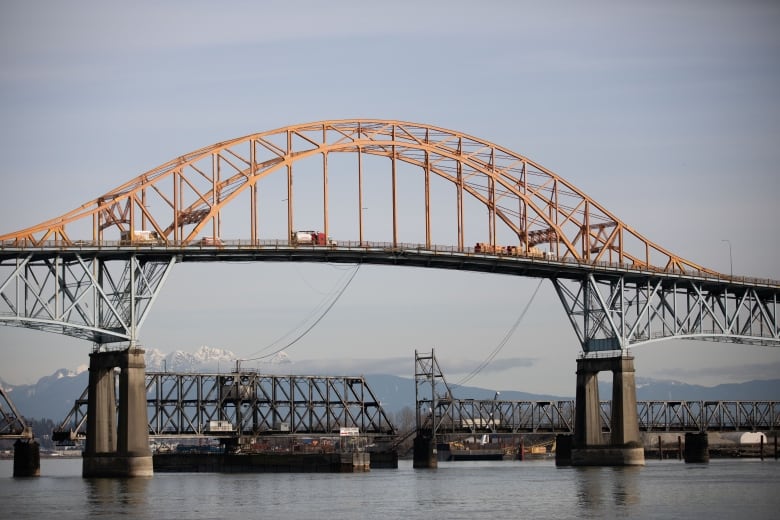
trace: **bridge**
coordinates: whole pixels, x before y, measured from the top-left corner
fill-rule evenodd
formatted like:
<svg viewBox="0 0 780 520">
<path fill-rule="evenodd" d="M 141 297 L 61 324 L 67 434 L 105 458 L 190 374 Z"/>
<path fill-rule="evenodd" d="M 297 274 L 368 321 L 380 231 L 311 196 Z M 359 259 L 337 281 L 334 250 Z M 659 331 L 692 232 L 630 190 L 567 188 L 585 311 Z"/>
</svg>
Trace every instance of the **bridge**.
<svg viewBox="0 0 780 520">
<path fill-rule="evenodd" d="M 482 399 L 456 398 L 438 364 L 434 351 L 430 353 L 415 353 L 416 420 L 418 430 L 431 430 L 436 437 L 500 433 L 517 434 L 560 433 L 575 434 L 576 402 L 572 400 L 544 401 L 512 400 L 498 399 Z M 700 432 L 780 431 L 780 401 L 688 401 L 653 400 L 636 402 L 639 432 Z M 599 430 L 605 434 L 611 434 L 613 430 L 612 402 L 601 400 L 599 404 Z"/>
<path fill-rule="evenodd" d="M 0 386 L 0 439 L 33 439 L 32 431 L 9 397 L 7 392 Z"/>
<path fill-rule="evenodd" d="M 393 441 L 398 433 L 364 377 L 265 375 L 252 370 L 229 373 L 198 373 L 146 372 L 148 430 L 150 438 L 212 438 L 221 439 L 281 435 L 337 435 L 341 428 L 354 428 L 362 435 Z M 454 398 L 445 381 L 445 391 L 433 399 L 419 395 L 416 405 L 424 422 L 417 429 L 431 428 L 434 421 L 437 435 L 574 433 L 575 400 L 542 401 Z M 703 432 L 780 431 L 780 401 L 653 401 L 637 401 L 640 432 Z M 54 441 L 85 441 L 88 416 L 88 389 L 85 388 L 53 435 Z M 602 433 L 611 433 L 611 401 L 600 401 Z"/>
<path fill-rule="evenodd" d="M 621 393 L 612 398 L 628 416 L 612 422 L 625 425 L 612 435 L 612 446 L 628 446 L 635 440 L 633 359 L 626 359 L 629 347 L 675 338 L 780 346 L 777 306 L 780 283 L 770 280 L 724 275 L 687 260 L 644 237 L 567 180 L 519 153 L 467 134 L 423 124 L 385 120 L 337 120 L 294 125 L 221 142 L 181 156 L 143 174 L 61 216 L 18 231 L 0 235 L 0 323 L 69 335 L 93 342 L 94 377 L 91 396 L 108 395 L 114 367 L 122 367 L 120 384 L 129 390 L 122 401 L 139 416 L 144 412 L 142 355 L 137 348 L 141 328 L 172 269 L 177 263 L 215 261 L 286 261 L 368 263 L 476 271 L 550 279 L 582 347 L 578 371 L 575 443 L 585 452 L 600 445 L 597 373 L 611 370 Z M 135 453 L 145 434 L 120 414 L 117 437 L 120 453 Z M 85 474 L 100 474 L 100 461 L 117 460 L 102 454 L 115 452 L 113 442 L 86 446 Z M 378 240 L 368 240 L 363 209 L 370 199 L 373 215 L 384 216 Z M 111 398 L 94 397 L 103 415 L 113 408 Z M 114 426 L 106 424 L 96 438 L 114 435 Z M 108 352 L 122 348 L 126 357 Z M 86 468 L 87 458 L 99 467 Z M 127 464 L 142 464 L 137 456 Z M 126 471 L 150 473 L 150 468 Z"/>
<path fill-rule="evenodd" d="M 193 373 L 147 372 L 145 381 L 149 437 L 155 438 L 183 438 L 194 437 L 231 438 L 276 435 L 338 435 L 342 428 L 355 428 L 363 435 L 375 437 L 394 437 L 395 429 L 364 377 L 329 376 L 265 375 L 252 370 L 229 373 Z M 72 441 L 85 439 L 88 416 L 88 387 L 82 393 L 53 436 L 55 441 Z"/>
</svg>

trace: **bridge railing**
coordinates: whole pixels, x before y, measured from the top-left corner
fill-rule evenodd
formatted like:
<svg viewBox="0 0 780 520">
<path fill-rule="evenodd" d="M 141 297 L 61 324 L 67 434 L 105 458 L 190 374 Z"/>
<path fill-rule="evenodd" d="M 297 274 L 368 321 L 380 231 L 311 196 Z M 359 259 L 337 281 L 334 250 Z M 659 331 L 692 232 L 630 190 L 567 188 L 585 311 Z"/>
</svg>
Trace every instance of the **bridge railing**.
<svg viewBox="0 0 780 520">
<path fill-rule="evenodd" d="M 518 250 L 512 253 L 479 251 L 472 247 L 459 248 L 451 245 L 429 245 L 406 242 L 401 243 L 361 241 L 339 241 L 326 245 L 294 244 L 287 240 L 279 239 L 259 240 L 255 241 L 245 240 L 200 239 L 192 242 L 174 241 L 153 241 L 129 243 L 121 240 L 106 240 L 102 241 L 82 240 L 69 241 L 49 240 L 32 245 L 28 243 L 20 244 L 14 241 L 0 242 L 0 252 L 32 252 L 41 251 L 86 252 L 111 250 L 147 252 L 169 251 L 173 252 L 190 251 L 226 251 L 301 250 L 331 250 L 401 252 L 415 252 L 421 254 L 444 255 L 453 255 L 508 260 L 516 259 L 534 263 L 553 265 L 565 265 L 596 268 L 626 272 L 649 273 L 664 274 L 664 269 L 651 266 L 603 261 L 594 262 L 568 257 L 558 257 L 548 254 L 529 253 Z M 732 276 L 702 271 L 688 270 L 678 274 L 682 274 L 704 280 L 735 283 L 780 286 L 780 281 L 770 279 L 744 276 Z"/>
</svg>

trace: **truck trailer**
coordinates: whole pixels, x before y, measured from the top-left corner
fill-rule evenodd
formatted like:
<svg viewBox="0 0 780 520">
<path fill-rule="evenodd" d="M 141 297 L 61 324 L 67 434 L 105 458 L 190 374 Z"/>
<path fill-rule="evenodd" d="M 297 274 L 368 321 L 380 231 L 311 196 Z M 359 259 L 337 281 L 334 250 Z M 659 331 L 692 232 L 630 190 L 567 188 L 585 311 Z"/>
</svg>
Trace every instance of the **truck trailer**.
<svg viewBox="0 0 780 520">
<path fill-rule="evenodd" d="M 335 241 L 325 235 L 325 233 L 317 231 L 293 231 L 291 235 L 291 243 L 294 245 L 336 245 Z"/>
</svg>

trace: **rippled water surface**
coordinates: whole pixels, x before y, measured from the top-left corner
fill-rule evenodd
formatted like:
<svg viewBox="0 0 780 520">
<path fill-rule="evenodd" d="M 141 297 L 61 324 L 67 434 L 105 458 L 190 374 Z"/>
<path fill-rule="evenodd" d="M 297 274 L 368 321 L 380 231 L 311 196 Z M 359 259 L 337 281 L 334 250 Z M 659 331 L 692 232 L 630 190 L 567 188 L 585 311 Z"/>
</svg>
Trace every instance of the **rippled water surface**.
<svg viewBox="0 0 780 520">
<path fill-rule="evenodd" d="M 367 473 L 339 474 L 158 474 L 148 479 L 82 479 L 80 459 L 43 459 L 41 478 L 12 478 L 12 461 L 0 460 L 0 509 L 2 518 L 104 518 L 125 517 L 145 519 L 289 518 L 358 519 L 372 517 L 380 519 L 411 518 L 472 519 L 536 518 L 555 519 L 580 518 L 780 518 L 780 462 L 773 460 L 714 460 L 707 464 L 687 464 L 677 461 L 648 461 L 646 466 L 635 468 L 558 468 L 550 461 L 440 462 L 438 470 L 413 470 L 410 461 L 400 461 L 398 469 L 375 469 Z"/>
</svg>

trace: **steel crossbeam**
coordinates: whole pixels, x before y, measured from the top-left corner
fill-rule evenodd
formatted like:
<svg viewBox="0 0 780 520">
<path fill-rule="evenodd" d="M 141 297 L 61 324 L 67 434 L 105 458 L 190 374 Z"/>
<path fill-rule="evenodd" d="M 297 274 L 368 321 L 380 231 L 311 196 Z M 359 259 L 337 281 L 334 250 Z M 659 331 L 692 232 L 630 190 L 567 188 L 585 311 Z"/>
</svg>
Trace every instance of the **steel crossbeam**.
<svg viewBox="0 0 780 520">
<path fill-rule="evenodd" d="M 358 428 L 361 433 L 379 435 L 395 435 L 395 429 L 363 377 L 299 376 L 264 375 L 253 372 L 239 372 L 224 374 L 151 372 L 146 374 L 147 404 L 150 437 L 187 437 L 191 436 L 230 437 L 246 435 L 297 434 L 338 434 L 341 427 Z M 87 396 L 85 391 L 59 427 L 56 437 L 62 440 L 84 437 L 87 412 Z"/>
<path fill-rule="evenodd" d="M 96 344 L 134 341 L 176 259 L 172 254 L 152 258 L 148 255 L 141 256 L 127 252 L 117 255 L 104 252 L 42 250 L 23 254 L 0 256 L 0 324 L 24 327 L 63 334 L 89 340 Z"/>
</svg>

